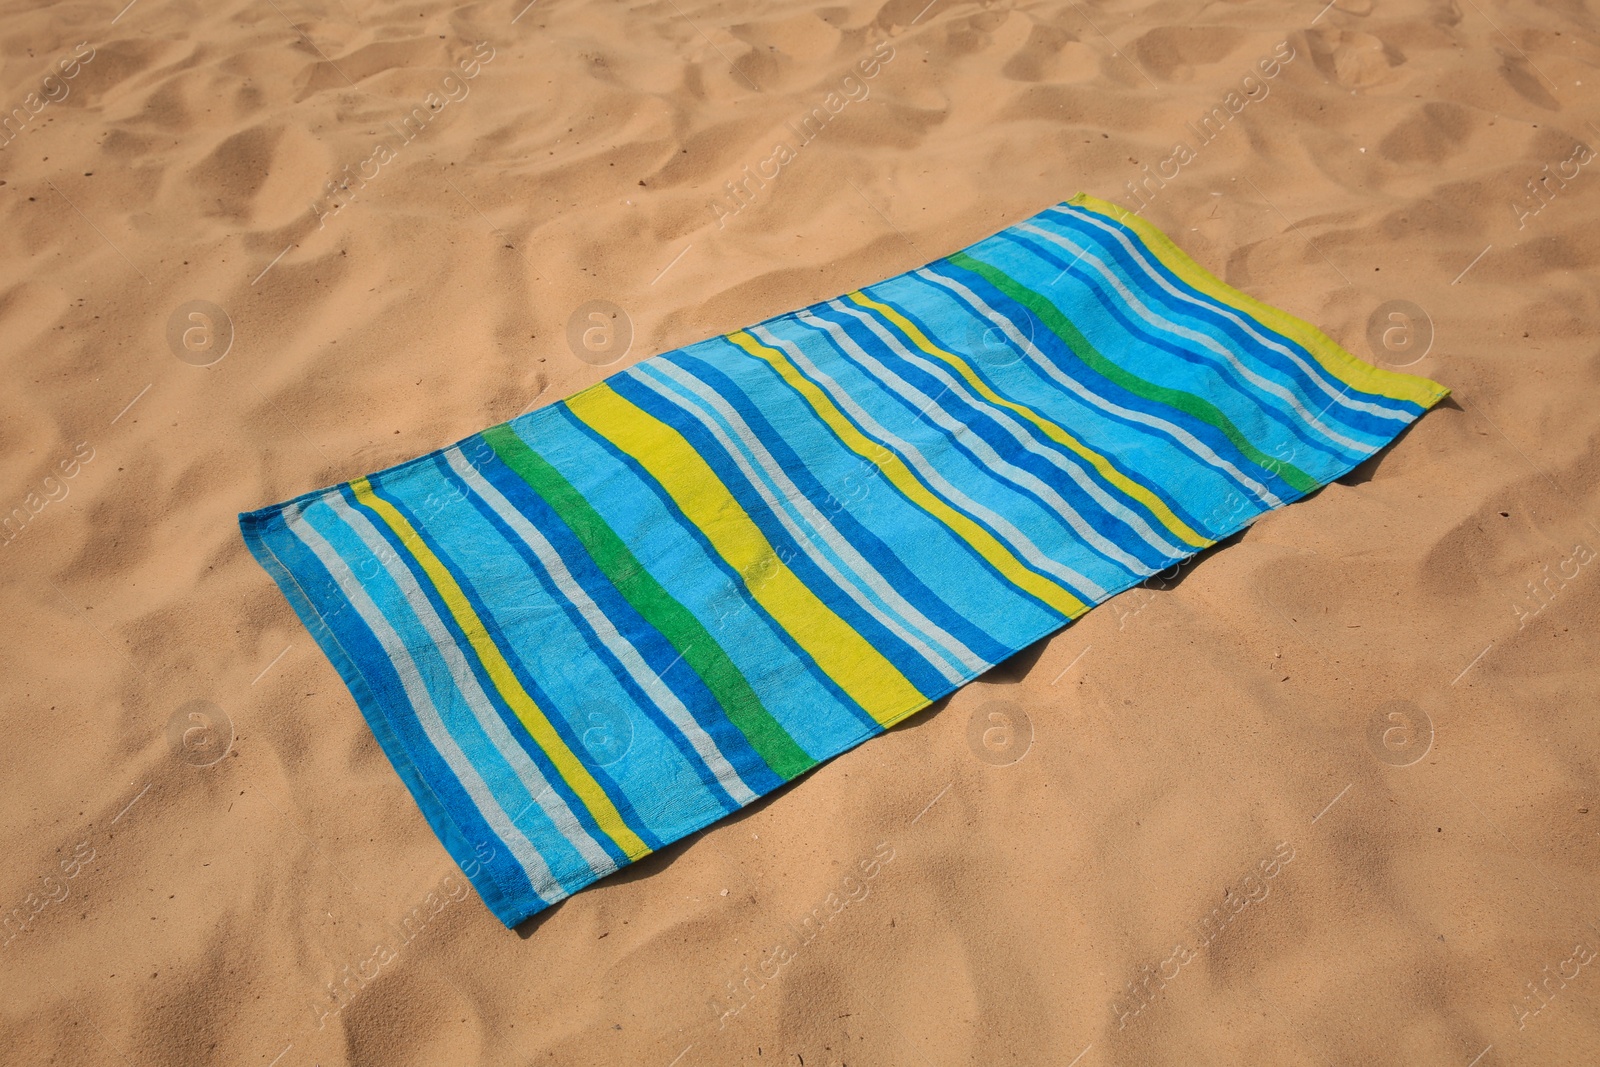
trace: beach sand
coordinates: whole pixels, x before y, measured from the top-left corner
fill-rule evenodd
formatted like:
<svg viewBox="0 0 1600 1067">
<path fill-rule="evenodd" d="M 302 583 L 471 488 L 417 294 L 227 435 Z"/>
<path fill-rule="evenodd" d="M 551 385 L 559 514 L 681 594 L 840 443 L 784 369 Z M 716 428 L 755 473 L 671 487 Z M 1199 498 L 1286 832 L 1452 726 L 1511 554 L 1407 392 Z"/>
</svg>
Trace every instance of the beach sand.
<svg viewBox="0 0 1600 1067">
<path fill-rule="evenodd" d="M 32 1065 L 641 1065 L 1592 1064 L 1600 1034 L 1596 676 L 1600 196 L 1600 44 L 1592 10 L 1487 0 L 1183 3 L 614 4 L 336 0 L 194 3 L 24 5 L 0 15 L 0 104 L 10 116 L 0 157 L 0 497 L 13 516 L 0 557 L 5 705 L 0 1061 Z M 1436 378 L 1455 393 L 1374 461 L 1154 585 L 1125 593 L 940 704 L 724 823 L 583 892 L 512 933 L 470 893 L 386 761 L 341 681 L 241 542 L 234 515 L 425 452 L 593 383 L 620 366 L 921 265 L 1082 190 L 1136 208 L 1225 281 L 1320 326 L 1360 357 Z"/>
</svg>

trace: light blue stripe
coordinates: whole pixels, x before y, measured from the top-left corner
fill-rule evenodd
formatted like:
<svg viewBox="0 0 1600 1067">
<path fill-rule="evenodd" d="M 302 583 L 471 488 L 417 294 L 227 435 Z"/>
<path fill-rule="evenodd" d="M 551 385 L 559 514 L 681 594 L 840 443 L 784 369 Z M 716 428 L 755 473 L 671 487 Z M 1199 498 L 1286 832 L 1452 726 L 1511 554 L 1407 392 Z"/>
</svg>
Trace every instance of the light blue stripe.
<svg viewBox="0 0 1600 1067">
<path fill-rule="evenodd" d="M 428 524 L 434 551 L 452 570 L 460 572 L 462 559 L 472 560 L 471 583 L 477 612 L 500 629 L 510 647 L 503 651 L 540 683 L 540 709 L 551 718 L 559 717 L 578 739 L 597 725 L 588 716 L 599 713 L 608 722 L 614 708 L 624 712 L 631 730 L 632 745 L 617 763 L 604 769 L 638 817 L 658 839 L 670 839 L 686 827 L 702 824 L 707 811 L 725 812 L 728 805 L 712 796 L 676 745 L 665 736 L 590 647 L 588 636 L 574 627 L 565 610 L 551 599 L 519 554 L 486 555 L 480 546 L 503 541 L 499 532 L 473 507 L 458 507 L 450 510 L 449 519 Z M 448 485 L 436 470 L 420 469 L 404 479 L 384 483 L 383 494 L 409 509 Z M 722 761 L 727 772 L 740 788 L 742 804 L 755 796 Z"/>
<path fill-rule="evenodd" d="M 519 809 L 529 797 L 525 789 L 519 791 L 506 761 L 486 757 L 493 747 L 471 728 L 462 729 L 464 716 L 452 713 L 465 706 L 458 690 L 438 684 L 449 672 L 415 659 L 437 649 L 415 631 L 402 634 L 410 615 L 398 590 L 385 582 L 381 568 L 358 582 L 347 560 L 377 561 L 373 554 L 349 544 L 351 538 L 323 501 L 304 509 L 285 511 L 287 527 L 319 560 L 349 596 L 351 604 L 388 653 L 410 703 L 429 740 L 468 793 L 488 825 L 517 860 L 542 898 L 553 901 L 571 890 L 555 873 L 558 868 L 588 867 L 574 850 L 556 858 L 556 866 L 522 829 L 525 824 L 541 838 L 536 822 L 508 809 L 502 798 L 510 795 Z M 344 542 L 353 550 L 348 557 L 333 542 Z"/>
<path fill-rule="evenodd" d="M 1236 485 L 1268 507 L 1276 507 L 1285 502 L 1263 484 L 1240 469 L 1174 420 L 1184 417 L 1175 411 L 1172 418 L 1132 409 L 1103 397 L 1060 370 L 1018 326 L 1017 322 L 994 307 L 965 283 L 924 268 L 914 274 L 960 295 L 1027 356 L 1032 365 L 1054 382 L 1086 403 L 1107 413 L 1162 433 L 1207 466 L 1226 475 Z M 1183 470 L 1185 464 L 1174 464 L 1169 470 Z M 1123 441 L 1128 432 L 1123 428 Z"/>
<path fill-rule="evenodd" d="M 886 553 L 925 588 L 936 592 L 938 603 L 921 603 L 922 611 L 961 620 L 1004 648 L 1015 648 L 1020 635 L 1061 617 L 1001 577 L 974 549 L 942 523 L 905 498 L 872 464 L 844 446 L 808 405 L 766 362 L 753 358 L 727 340 L 717 340 L 664 356 L 660 361 L 679 365 L 701 378 L 712 376 L 725 383 L 726 399 L 741 411 L 758 411 L 814 483 L 827 488 L 821 504 L 830 516 L 845 516 L 855 528 L 873 533 L 880 545 L 871 552 Z"/>
<path fill-rule="evenodd" d="M 1091 268 L 1097 276 L 1103 291 L 1116 293 L 1131 316 L 1152 330 L 1168 334 L 1172 339 L 1192 342 L 1215 357 L 1232 372 L 1229 376 L 1240 396 L 1252 399 L 1260 407 L 1273 408 L 1271 397 L 1287 406 L 1300 420 L 1301 424 L 1351 454 L 1361 454 L 1370 450 L 1371 442 L 1355 440 L 1342 431 L 1360 432 L 1347 427 L 1339 429 L 1330 425 L 1308 406 L 1307 398 L 1298 392 L 1298 383 L 1273 381 L 1271 369 L 1261 373 L 1248 366 L 1226 344 L 1208 333 L 1165 317 L 1158 305 L 1147 304 L 1135 281 L 1119 274 L 1089 249 L 1071 238 L 1031 224 L 1017 228 L 1074 255 L 1074 268 Z"/>
<path fill-rule="evenodd" d="M 1225 414 L 1242 436 L 1263 453 L 1286 456 L 1298 446 L 1293 434 L 1280 420 L 1283 413 L 1268 413 L 1254 395 L 1244 393 L 1217 368 L 1191 363 L 1162 350 L 1124 328 L 1100 302 L 1089 282 L 1075 271 L 1067 271 L 1056 283 L 1051 298 L 1101 356 L 1125 368 L 1133 355 L 1138 354 L 1137 376 L 1208 400 Z M 1022 284 L 1044 285 L 1039 276 L 1049 277 L 1062 272 L 1016 240 L 1001 237 L 974 248 L 975 257 L 1015 277 L 1025 278 Z M 1208 435 L 1216 442 L 1215 450 L 1246 472 L 1260 469 L 1215 427 L 1186 415 L 1197 436 Z M 1160 404 L 1170 417 L 1177 418 L 1178 408 Z M 1096 383 L 1096 388 L 1120 392 L 1120 387 Z M 1307 447 L 1301 443 L 1298 448 L 1302 456 Z M 1159 402 L 1149 401 L 1152 411 Z"/>
<path fill-rule="evenodd" d="M 823 758 L 862 737 L 862 721 L 811 675 L 811 666 L 794 654 L 771 629 L 771 625 L 749 607 L 744 589 L 735 590 L 723 570 L 627 465 L 562 419 L 548 419 L 539 425 L 539 454 L 575 486 L 665 590 L 704 625 L 761 698 L 764 706 L 811 758 Z"/>
<path fill-rule="evenodd" d="M 994 245 L 980 250 L 997 265 L 1004 262 L 1006 272 L 1055 271 L 1061 276 L 1054 287 L 1069 303 L 1076 326 L 1100 354 L 1138 352 L 1141 365 L 1138 376 L 1209 401 L 1254 447 L 1310 472 L 1352 461 L 1365 453 L 1326 439 L 1289 410 L 1248 384 L 1239 381 L 1230 368 L 1184 347 L 1183 341 L 1151 327 L 1105 282 L 1029 232 L 1008 233 Z M 1217 449 L 1271 476 L 1277 472 L 1252 458 L 1220 429 L 1206 421 L 1195 421 L 1197 432 L 1210 435 Z M 1125 355 L 1111 361 L 1122 365 Z M 1159 401 L 1149 401 L 1153 411 Z"/>
<path fill-rule="evenodd" d="M 1030 471 L 1018 467 L 999 454 L 967 421 L 950 413 L 940 401 L 945 393 L 930 395 L 907 382 L 895 370 L 867 350 L 838 323 L 801 311 L 798 320 L 828 335 L 833 342 L 876 381 L 882 383 L 906 401 L 926 419 L 974 453 L 981 467 L 973 467 L 971 459 L 943 470 L 949 476 L 960 479 L 968 494 L 983 492 L 983 478 L 1004 482 L 1008 490 L 1021 491 L 1048 509 L 1058 528 L 1064 525 L 1101 556 L 1130 574 L 1144 576 L 1160 568 L 1143 563 L 1103 534 L 1049 484 Z M 1115 587 L 1120 576 L 1106 578 L 1106 584 Z M 959 388 L 953 379 L 946 378 L 944 384 L 952 388 Z M 999 498 L 995 506 L 1007 506 L 1007 499 Z"/>
<path fill-rule="evenodd" d="M 964 403 L 984 413 L 1006 432 L 1019 446 L 1048 462 L 1069 477 L 1075 485 L 1146 544 L 1168 557 L 1182 556 L 1193 550 L 1191 546 L 1179 545 L 1156 530 L 1145 517 L 1143 504 L 1123 498 L 1120 489 L 1103 483 L 1098 473 L 1077 455 L 1047 438 L 1041 438 L 1036 428 L 1024 422 L 1005 407 L 985 400 L 963 377 L 945 366 L 927 358 L 904 342 L 897 328 L 881 319 L 876 312 L 835 299 L 828 305 L 838 313 L 851 316 L 864 325 L 895 354 L 933 377 Z M 945 348 L 964 362 L 976 373 L 967 354 Z"/>
<path fill-rule="evenodd" d="M 989 297 L 965 286 L 973 276 L 954 277 L 954 270 L 937 275 L 955 290 L 936 283 L 931 268 L 926 276 L 912 273 L 863 290 L 871 298 L 902 309 L 915 309 L 914 320 L 934 344 L 964 356 L 975 371 L 997 394 L 1031 409 L 1045 419 L 1067 428 L 1085 447 L 1110 458 L 1129 479 L 1144 486 L 1198 532 L 1205 533 L 1201 517 L 1220 498 L 1243 490 L 1224 470 L 1203 464 L 1178 438 L 1154 431 L 1096 402 L 1097 398 L 1066 388 L 1055 378 L 1061 371 L 1048 365 L 1030 330 L 1046 332 L 1032 317 L 1016 322 L 1004 319 L 1017 333 L 1017 340 L 987 318 L 961 292 L 986 301 Z M 992 331 L 984 341 L 970 338 L 979 326 Z M 1138 448 L 1128 448 L 1130 438 L 1138 441 Z M 1183 478 L 1173 478 L 1173 471 L 1184 471 Z"/>
<path fill-rule="evenodd" d="M 1081 225 L 1093 227 L 1118 244 L 1129 258 L 1139 266 L 1142 274 L 1171 297 L 1232 323 L 1262 347 L 1287 359 L 1318 387 L 1330 403 L 1384 420 L 1405 423 L 1415 416 L 1412 412 L 1391 406 L 1405 403 L 1372 394 L 1351 394 L 1351 386 L 1335 378 L 1313 357 L 1297 344 L 1249 316 L 1197 290 L 1172 274 L 1126 232 L 1092 213 L 1075 208 L 1057 207 L 1037 218 L 1041 222 L 1058 217 L 1070 218 Z M 1374 396 L 1373 401 L 1359 400 L 1356 396 Z"/>
<path fill-rule="evenodd" d="M 665 361 L 635 369 L 631 376 L 681 407 L 715 435 L 749 481 L 758 486 L 768 507 L 807 553 L 857 603 L 913 647 L 952 683 L 983 667 L 983 663 L 971 650 L 929 620 L 889 585 L 880 573 L 840 534 L 820 508 L 805 498 L 730 405 L 680 366 Z"/>
<path fill-rule="evenodd" d="M 815 335 L 781 319 L 770 326 L 751 327 L 754 337 L 783 351 L 868 436 L 892 449 L 938 497 L 984 527 L 1031 568 L 1063 585 L 1083 601 L 1103 599 L 1108 593 L 1104 582 L 1116 588 L 1124 574 L 1120 569 L 1112 568 L 1072 538 L 1070 529 L 1042 505 L 989 477 L 948 444 L 948 437 L 889 398 L 858 368 L 812 341 L 812 348 L 825 368 L 799 342 Z"/>
<path fill-rule="evenodd" d="M 411 655 L 425 657 L 417 666 L 452 741 L 463 751 L 493 790 L 498 804 L 516 827 L 535 843 L 550 871 L 564 883 L 583 884 L 580 872 L 601 875 L 617 868 L 599 844 L 583 830 L 576 817 L 530 757 L 520 747 L 482 689 L 460 649 L 407 568 L 365 516 L 353 510 L 338 492 L 330 492 L 301 518 L 344 556 L 376 562 L 376 567 L 362 569 L 363 589 L 379 591 L 378 604 Z"/>
</svg>

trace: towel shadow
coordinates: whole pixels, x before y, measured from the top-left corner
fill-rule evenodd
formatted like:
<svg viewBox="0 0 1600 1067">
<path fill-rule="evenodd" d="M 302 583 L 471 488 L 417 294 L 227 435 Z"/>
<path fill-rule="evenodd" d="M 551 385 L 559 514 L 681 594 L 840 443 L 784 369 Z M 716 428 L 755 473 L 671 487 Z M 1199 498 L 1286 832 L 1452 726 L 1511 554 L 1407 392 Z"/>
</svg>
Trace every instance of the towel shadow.
<svg viewBox="0 0 1600 1067">
<path fill-rule="evenodd" d="M 1393 448 L 1421 422 L 1420 417 L 1404 428 L 1393 439 L 1372 456 L 1355 467 L 1345 475 L 1335 480 L 1338 484 L 1351 487 L 1364 484 L 1372 480 L 1382 462 Z M 1455 400 L 1453 396 L 1446 396 L 1435 405 L 1436 408 L 1443 408 L 1462 413 L 1464 409 Z"/>
<path fill-rule="evenodd" d="M 993 683 L 1008 684 L 1020 683 L 1031 671 L 1043 655 L 1049 642 L 1063 631 L 1059 629 L 1015 653 L 983 673 L 977 680 Z"/>
<path fill-rule="evenodd" d="M 1199 564 L 1217 553 L 1243 541 L 1252 527 L 1246 526 L 1168 568 L 1151 576 L 1135 588 L 1143 588 L 1158 592 L 1168 592 L 1176 589 L 1186 580 Z"/>
</svg>

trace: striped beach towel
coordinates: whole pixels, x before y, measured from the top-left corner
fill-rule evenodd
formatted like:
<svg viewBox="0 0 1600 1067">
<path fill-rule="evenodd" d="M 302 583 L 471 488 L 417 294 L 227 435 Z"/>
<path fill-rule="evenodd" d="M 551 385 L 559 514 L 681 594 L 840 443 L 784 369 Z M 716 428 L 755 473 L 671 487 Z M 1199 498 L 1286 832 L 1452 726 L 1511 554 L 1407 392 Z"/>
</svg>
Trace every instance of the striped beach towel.
<svg viewBox="0 0 1600 1067">
<path fill-rule="evenodd" d="M 827 302 L 645 360 L 572 397 L 384 471 L 240 516 L 243 536 L 337 668 L 430 825 L 497 917 L 511 926 L 634 860 L 704 827 L 914 713 L 1106 599 L 1351 470 L 1447 393 L 1439 384 L 1361 363 L 1316 329 L 1220 283 L 1140 218 L 1082 194 L 924 267 Z"/>
</svg>

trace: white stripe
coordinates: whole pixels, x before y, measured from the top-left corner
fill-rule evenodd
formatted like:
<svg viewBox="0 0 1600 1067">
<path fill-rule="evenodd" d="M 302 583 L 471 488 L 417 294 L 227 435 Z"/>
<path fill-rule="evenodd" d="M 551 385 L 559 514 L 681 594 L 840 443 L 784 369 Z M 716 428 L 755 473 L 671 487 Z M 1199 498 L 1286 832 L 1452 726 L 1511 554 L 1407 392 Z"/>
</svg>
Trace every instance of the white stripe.
<svg viewBox="0 0 1600 1067">
<path fill-rule="evenodd" d="M 681 731 L 724 789 L 741 807 L 757 799 L 715 743 L 661 678 L 653 671 L 577 581 L 552 545 L 511 503 L 470 464 L 458 446 L 444 451 L 448 464 L 534 552 L 557 587 L 579 611 L 591 629 L 674 726 Z"/>
<path fill-rule="evenodd" d="M 1125 408 L 1090 390 L 1061 371 L 1026 337 L 1021 334 L 1010 320 L 996 311 L 966 286 L 922 268 L 914 272 L 917 276 L 965 297 L 1015 344 L 1019 346 L 1045 374 L 1092 406 L 1121 417 L 1162 431 L 1212 467 L 1225 472 L 1270 507 L 1279 507 L 1283 502 L 1265 486 L 1246 475 L 1186 430 L 1163 419 Z"/>
<path fill-rule="evenodd" d="M 632 374 L 636 379 L 693 416 L 714 436 L 759 493 L 769 509 L 812 560 L 862 608 L 913 647 L 950 682 L 959 683 L 990 666 L 905 600 L 794 484 L 734 408 L 688 372 L 669 362 L 634 368 L 663 375 L 691 393 L 725 420 L 738 440 L 737 445 L 721 425 L 704 410 L 641 373 Z M 821 549 L 829 549 L 852 574 L 848 578 Z M 922 634 L 941 644 L 940 650 L 928 646 Z M 950 665 L 952 659 L 970 673 L 964 674 Z M 746 456 L 752 456 L 761 469 L 758 474 Z M 791 517 L 798 512 L 800 523 Z"/>
<path fill-rule="evenodd" d="M 836 404 L 854 417 L 867 433 L 890 447 L 917 470 L 922 477 L 962 510 L 987 522 L 1019 554 L 1037 569 L 1053 576 L 1070 587 L 1074 586 L 1096 602 L 1109 596 L 1102 587 L 1072 569 L 1049 558 L 1021 531 L 1001 516 L 968 497 L 948 481 L 911 444 L 892 434 L 875 420 L 844 390 L 810 360 L 796 344 L 776 336 L 764 327 L 756 326 L 749 330 L 769 345 L 780 347 L 824 389 Z"/>
<path fill-rule="evenodd" d="M 1057 491 L 1035 475 L 1008 462 L 966 424 L 952 416 L 933 399 L 909 384 L 859 346 L 840 325 L 802 310 L 796 314 L 799 320 L 816 329 L 826 331 L 842 349 L 885 385 L 914 404 L 921 413 L 972 450 L 989 468 L 989 472 L 1013 486 L 1030 490 L 1042 498 L 1058 519 L 1064 520 L 1078 536 L 1106 557 L 1132 573 L 1145 576 L 1161 568 L 1147 566 L 1095 530 Z"/>
<path fill-rule="evenodd" d="M 1310 412 L 1290 390 L 1261 376 L 1249 368 L 1233 353 L 1209 336 L 1180 325 L 1153 311 L 1114 274 L 1105 263 L 1087 249 L 1064 237 L 1030 224 L 1022 224 L 1019 229 L 1035 234 L 1064 249 L 1077 253 L 1076 261 L 1091 264 L 1102 278 L 1111 284 L 1137 314 L 1153 327 L 1188 339 L 1221 356 L 1253 385 L 1288 404 L 1308 425 L 1313 426 L 1328 439 L 1362 455 L 1371 454 L 1372 446 L 1352 439 L 1328 427 L 1315 415 Z"/>
<path fill-rule="evenodd" d="M 1169 556 L 1186 556 L 1194 550 L 1190 547 L 1175 546 L 1149 525 L 1142 515 L 1123 504 L 1098 484 L 1074 454 L 1040 444 L 1005 407 L 988 402 L 974 391 L 964 379 L 905 345 L 869 312 L 836 299 L 830 305 L 862 322 L 900 357 L 934 376 L 971 405 L 984 411 L 1024 448 L 1060 469 L 1107 511 L 1119 518 L 1154 548 Z"/>
<path fill-rule="evenodd" d="M 492 746 L 515 773 L 537 805 L 599 877 L 618 869 L 617 864 L 582 826 L 562 796 L 549 783 L 535 763 L 513 737 L 477 680 L 456 642 L 411 573 L 367 517 L 352 509 L 337 490 L 321 498 L 357 535 L 389 574 L 437 649 L 457 687 Z"/>
<path fill-rule="evenodd" d="M 559 884 L 532 842 L 517 828 L 445 726 L 409 650 L 337 552 L 315 528 L 301 518 L 299 505 L 290 505 L 282 513 L 290 532 L 309 548 L 323 564 L 383 648 L 397 674 L 407 698 L 430 743 L 443 758 L 485 820 L 523 868 L 538 895 L 548 903 L 569 895 Z"/>
<path fill-rule="evenodd" d="M 1053 212 L 1078 218 L 1110 234 L 1132 255 L 1143 271 L 1165 290 L 1181 300 L 1212 311 L 1230 319 L 1261 344 L 1287 357 L 1321 388 L 1333 401 L 1383 419 L 1403 422 L 1409 420 L 1409 415 L 1372 403 L 1343 399 L 1343 389 L 1336 394 L 1325 379 L 1330 373 L 1319 364 L 1313 366 L 1306 363 L 1294 350 L 1264 336 L 1256 330 L 1249 318 L 1238 313 L 1221 301 L 1208 302 L 1174 287 L 1151 266 L 1143 249 L 1130 241 L 1124 233 L 1088 212 L 1069 212 L 1059 208 L 1051 208 Z M 1340 382 L 1344 389 L 1350 388 L 1346 383 Z"/>
</svg>

